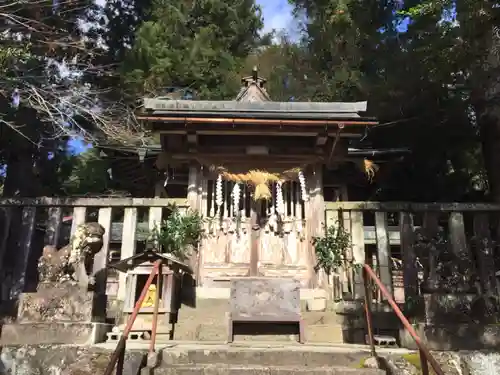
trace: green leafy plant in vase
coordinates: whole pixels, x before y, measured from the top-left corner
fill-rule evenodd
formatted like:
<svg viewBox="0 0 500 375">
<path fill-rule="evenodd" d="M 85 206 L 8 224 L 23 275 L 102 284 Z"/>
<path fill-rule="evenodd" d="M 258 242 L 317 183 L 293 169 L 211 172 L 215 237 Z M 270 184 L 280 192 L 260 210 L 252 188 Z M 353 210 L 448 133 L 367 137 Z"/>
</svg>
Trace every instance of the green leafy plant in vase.
<svg viewBox="0 0 500 375">
<path fill-rule="evenodd" d="M 350 234 L 344 229 L 340 222 L 336 225 L 326 226 L 324 236 L 313 237 L 313 244 L 315 251 L 317 262 L 315 267 L 315 271 L 323 270 L 329 276 L 336 272 L 342 267 L 345 276 L 350 280 L 347 291 L 343 291 L 343 299 L 351 299 L 353 290 L 352 272 L 360 272 L 362 264 L 356 264 L 346 256 L 351 244 Z"/>
<path fill-rule="evenodd" d="M 162 223 L 154 228 L 151 232 L 150 240 L 159 251 L 173 256 L 182 261 L 189 258 L 193 251 L 197 251 L 199 243 L 203 237 L 204 233 L 204 218 L 198 211 L 192 210 L 185 211 L 174 205 L 169 206 L 170 213 Z"/>
<path fill-rule="evenodd" d="M 346 252 L 351 244 L 349 233 L 346 232 L 343 227 L 339 225 L 337 226 L 332 225 L 325 228 L 325 234 L 322 236 L 314 237 L 313 240 L 317 261 L 315 269 L 316 271 L 323 269 L 328 276 L 337 269 L 346 264 Z"/>
</svg>

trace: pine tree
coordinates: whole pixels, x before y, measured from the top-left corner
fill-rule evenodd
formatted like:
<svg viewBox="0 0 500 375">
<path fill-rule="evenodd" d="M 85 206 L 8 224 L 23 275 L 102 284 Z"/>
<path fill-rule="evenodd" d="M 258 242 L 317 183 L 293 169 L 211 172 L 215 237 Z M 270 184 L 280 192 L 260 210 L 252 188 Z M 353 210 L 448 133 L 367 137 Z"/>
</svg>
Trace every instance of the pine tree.
<svg viewBox="0 0 500 375">
<path fill-rule="evenodd" d="M 195 90 L 200 98 L 231 98 L 237 93 L 238 83 L 235 77 L 244 60 L 261 42 L 259 32 L 263 26 L 260 9 L 253 0 L 202 0 L 194 2 L 187 2 L 179 0 L 155 0 L 152 5 L 149 19 L 140 26 L 137 32 L 134 43 L 126 58 L 123 66 L 126 85 L 138 95 L 161 95 L 167 93 L 169 88 L 189 88 Z"/>
</svg>

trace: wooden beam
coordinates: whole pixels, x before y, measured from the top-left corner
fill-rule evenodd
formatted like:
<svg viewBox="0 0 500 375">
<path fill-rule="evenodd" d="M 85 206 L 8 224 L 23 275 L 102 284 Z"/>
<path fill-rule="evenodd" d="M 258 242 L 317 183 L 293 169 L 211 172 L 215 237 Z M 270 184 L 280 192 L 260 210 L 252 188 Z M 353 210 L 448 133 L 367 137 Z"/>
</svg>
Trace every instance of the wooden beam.
<svg viewBox="0 0 500 375">
<path fill-rule="evenodd" d="M 37 198 L 0 198 L 0 207 L 11 207 L 16 206 L 27 207 L 48 207 L 52 206 L 71 207 L 75 207 L 73 215 L 73 221 L 72 234 L 76 229 L 77 225 L 85 222 L 85 209 L 88 207 L 164 207 L 175 203 L 179 208 L 188 207 L 186 199 L 172 198 L 63 198 L 39 197 Z"/>
<path fill-rule="evenodd" d="M 212 159 L 233 161 L 237 160 L 249 162 L 249 158 L 251 161 L 258 160 L 264 160 L 268 162 L 268 164 L 270 160 L 276 161 L 281 160 L 299 160 L 306 161 L 311 160 L 321 161 L 323 157 L 313 154 L 296 154 L 292 153 L 286 154 L 253 155 L 248 155 L 244 153 L 198 153 L 194 156 L 201 160 L 208 160 Z M 189 160 L 193 158 L 193 154 L 180 153 L 170 155 L 171 158 L 175 160 L 182 160 L 184 159 Z"/>
<path fill-rule="evenodd" d="M 205 124 L 234 125 L 238 124 L 265 125 L 278 125 L 282 126 L 293 125 L 297 125 L 302 127 L 313 126 L 354 126 L 360 126 L 377 125 L 378 121 L 360 120 L 331 120 L 319 119 L 315 120 L 295 119 L 265 119 L 243 118 L 224 118 L 202 117 L 178 117 L 156 116 L 138 116 L 138 120 L 171 123 L 193 124 L 200 123 Z"/>
<path fill-rule="evenodd" d="M 327 209 L 338 210 L 338 209 L 347 210 L 372 211 L 401 212 L 401 211 L 414 212 L 489 212 L 500 211 L 500 204 L 488 203 L 421 203 L 399 202 L 351 202 L 326 202 Z"/>
<path fill-rule="evenodd" d="M 221 135 L 237 135 L 246 136 L 250 135 L 259 136 L 265 135 L 265 136 L 288 137 L 317 137 L 317 132 L 294 131 L 290 131 L 290 129 L 279 131 L 272 129 L 265 129 L 253 130 L 237 128 L 230 130 L 207 130 L 193 129 L 199 135 L 210 135 L 214 136 Z M 165 134 L 165 135 L 174 134 L 184 135 L 188 133 L 188 129 L 170 129 L 168 130 L 154 130 L 154 133 Z M 360 133 L 346 132 L 342 132 L 340 135 L 341 138 L 359 138 L 363 136 L 361 130 Z M 327 136 L 336 136 L 336 132 L 328 132 Z"/>
</svg>

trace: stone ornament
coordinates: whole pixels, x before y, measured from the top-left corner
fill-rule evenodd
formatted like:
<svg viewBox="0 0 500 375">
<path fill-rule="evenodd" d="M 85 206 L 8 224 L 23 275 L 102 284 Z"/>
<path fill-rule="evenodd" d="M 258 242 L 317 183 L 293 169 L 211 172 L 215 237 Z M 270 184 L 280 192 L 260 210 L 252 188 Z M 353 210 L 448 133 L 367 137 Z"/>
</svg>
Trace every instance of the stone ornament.
<svg viewBox="0 0 500 375">
<path fill-rule="evenodd" d="M 69 244 L 58 250 L 53 246 L 48 245 L 44 247 L 43 254 L 38 261 L 39 283 L 51 283 L 74 282 L 84 288 L 88 288 L 89 284 L 93 285 L 94 281 L 93 277 L 86 270 L 92 266 L 94 257 L 102 248 L 105 229 L 99 224 L 95 222 L 80 224 L 71 238 Z"/>
</svg>

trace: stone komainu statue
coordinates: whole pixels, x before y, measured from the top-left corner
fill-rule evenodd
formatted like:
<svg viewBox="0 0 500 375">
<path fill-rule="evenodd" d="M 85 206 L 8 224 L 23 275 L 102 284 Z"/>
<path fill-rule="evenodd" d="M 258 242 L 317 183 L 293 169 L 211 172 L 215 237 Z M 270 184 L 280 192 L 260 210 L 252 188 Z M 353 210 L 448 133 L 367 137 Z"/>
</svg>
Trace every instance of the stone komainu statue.
<svg viewBox="0 0 500 375">
<path fill-rule="evenodd" d="M 53 246 L 44 246 L 43 253 L 38 262 L 39 282 L 44 283 L 50 282 L 55 283 L 59 283 L 67 281 L 72 281 L 77 283 L 84 288 L 88 287 L 89 283 L 93 284 L 93 278 L 89 276 L 88 269 L 91 269 L 95 254 L 99 252 L 102 247 L 105 230 L 100 224 L 93 222 L 79 225 L 70 240 L 68 245 L 58 250 Z"/>
</svg>

